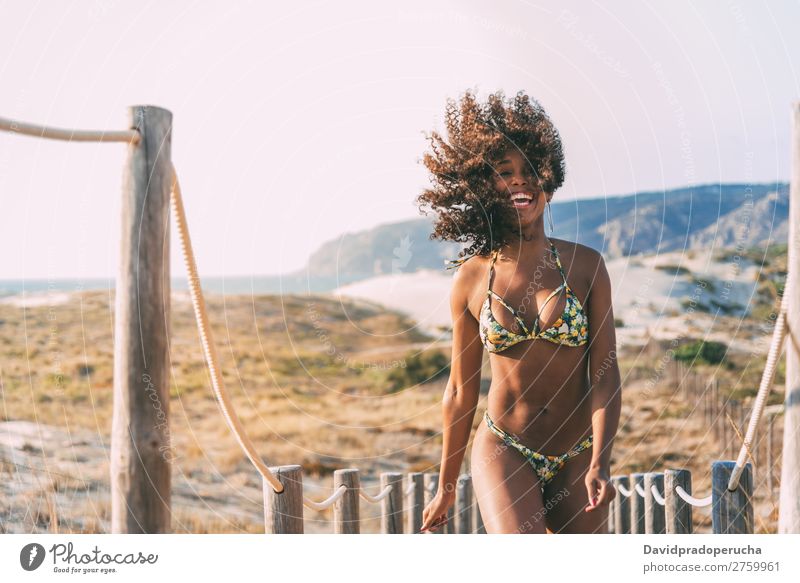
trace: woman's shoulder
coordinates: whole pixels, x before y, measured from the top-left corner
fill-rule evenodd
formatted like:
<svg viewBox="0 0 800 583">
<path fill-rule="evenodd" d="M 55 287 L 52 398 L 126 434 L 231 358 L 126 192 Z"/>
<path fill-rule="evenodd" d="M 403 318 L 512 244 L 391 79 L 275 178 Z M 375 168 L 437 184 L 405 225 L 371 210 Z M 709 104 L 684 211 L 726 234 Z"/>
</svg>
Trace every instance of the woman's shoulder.
<svg viewBox="0 0 800 583">
<path fill-rule="evenodd" d="M 569 266 L 574 266 L 575 270 L 582 271 L 598 267 L 604 260 L 602 254 L 595 249 L 586 245 L 572 241 L 561 239 L 551 238 L 550 239 L 555 245 L 560 257 L 565 257 L 568 261 L 568 265 L 564 265 L 565 269 Z"/>
<path fill-rule="evenodd" d="M 468 290 L 474 286 L 479 282 L 483 283 L 486 279 L 486 275 L 491 256 L 491 253 L 483 255 L 479 254 L 472 254 L 450 261 L 447 269 L 451 269 L 454 271 L 453 282 L 454 286 L 462 287 Z"/>
</svg>

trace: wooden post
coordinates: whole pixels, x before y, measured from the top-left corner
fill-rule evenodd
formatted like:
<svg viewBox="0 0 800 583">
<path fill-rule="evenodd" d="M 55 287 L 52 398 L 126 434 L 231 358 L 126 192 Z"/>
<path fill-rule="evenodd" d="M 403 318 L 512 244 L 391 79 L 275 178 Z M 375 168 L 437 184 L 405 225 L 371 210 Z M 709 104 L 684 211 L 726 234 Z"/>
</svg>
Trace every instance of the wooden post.
<svg viewBox="0 0 800 583">
<path fill-rule="evenodd" d="M 618 492 L 614 499 L 609 502 L 609 509 L 607 523 L 607 532 L 610 534 L 614 534 L 614 519 L 615 509 L 617 498 L 621 496 Z"/>
<path fill-rule="evenodd" d="M 721 416 L 722 432 L 722 440 L 723 452 L 726 458 L 734 457 L 730 455 L 731 434 L 729 418 L 730 406 L 730 402 L 727 398 L 723 403 L 720 418 Z"/>
<path fill-rule="evenodd" d="M 390 472 L 382 472 L 380 479 L 380 491 L 383 491 L 387 486 L 391 486 L 392 488 L 388 495 L 381 500 L 381 529 L 383 534 L 403 534 L 403 477 L 402 473 Z"/>
<path fill-rule="evenodd" d="M 800 272 L 800 100 L 792 104 L 792 131 L 791 135 L 792 151 L 792 163 L 789 202 L 789 227 L 787 264 L 788 278 L 784 292 L 784 299 L 787 303 L 786 323 L 788 336 L 785 345 L 786 382 L 785 386 L 782 464 L 780 488 L 778 534 L 800 534 L 800 352 L 798 348 L 800 331 L 800 291 L 798 287 Z"/>
<path fill-rule="evenodd" d="M 438 488 L 439 472 L 434 473 L 424 473 L 424 506 L 426 507 L 433 499 Z M 446 531 L 441 526 L 435 530 L 426 530 L 425 534 L 444 534 Z"/>
<path fill-rule="evenodd" d="M 630 476 L 630 483 L 632 494 L 630 498 L 631 522 L 630 534 L 645 534 L 645 506 L 644 499 L 635 489 L 637 484 L 644 488 L 644 473 L 632 473 Z"/>
<path fill-rule="evenodd" d="M 675 489 L 679 486 L 688 494 L 692 494 L 691 471 L 684 469 L 666 469 L 664 474 L 666 534 L 689 534 L 693 533 L 692 506 L 681 498 Z"/>
<path fill-rule="evenodd" d="M 631 509 L 630 498 L 623 495 L 619 489 L 619 485 L 623 486 L 626 490 L 630 490 L 630 480 L 628 476 L 616 476 L 612 478 L 612 482 L 617 491 L 617 495 L 614 500 L 615 504 L 613 509 L 614 519 L 614 534 L 628 534 L 632 531 L 630 527 L 631 521 Z"/>
<path fill-rule="evenodd" d="M 655 486 L 662 498 L 664 494 L 664 477 L 662 473 L 652 472 L 647 472 L 644 477 L 644 483 L 645 495 L 644 499 L 645 513 L 645 534 L 664 534 L 666 530 L 665 523 L 665 507 L 658 503 L 653 494 L 652 487 Z"/>
<path fill-rule="evenodd" d="M 406 500 L 407 516 L 407 531 L 411 534 L 418 534 L 422 525 L 422 515 L 424 508 L 424 475 L 420 472 L 408 473 L 408 479 L 411 486 L 411 491 L 407 496 Z"/>
<path fill-rule="evenodd" d="M 752 464 L 748 462 L 744 466 L 737 489 L 733 492 L 729 492 L 727 488 L 735 461 L 713 461 L 712 468 L 712 528 L 714 534 L 753 534 L 753 527 L 754 523 L 752 497 Z"/>
<path fill-rule="evenodd" d="M 271 484 L 267 480 L 262 480 L 263 484 L 265 534 L 304 534 L 302 466 L 298 465 L 286 465 L 269 468 L 284 487 L 282 492 L 276 493 Z"/>
<path fill-rule="evenodd" d="M 342 484 L 348 488 L 345 494 L 334 503 L 334 534 L 360 534 L 359 499 L 359 491 L 360 487 L 359 470 L 353 468 L 334 470 L 334 490 L 338 489 Z"/>
<path fill-rule="evenodd" d="M 463 474 L 458 477 L 456 492 L 456 504 L 457 510 L 455 516 L 456 523 L 454 531 L 459 534 L 473 534 L 472 525 L 473 489 L 472 490 L 471 476 L 468 474 Z"/>
<path fill-rule="evenodd" d="M 130 126 L 143 135 L 138 144 L 129 144 L 123 184 L 122 216 L 120 254 L 115 290 L 114 367 L 113 409 L 110 453 L 111 533 L 169 533 L 171 529 L 171 448 L 169 417 L 170 254 L 169 209 L 172 178 L 171 161 L 171 112 L 154 106 L 136 106 L 129 109 Z"/>
</svg>

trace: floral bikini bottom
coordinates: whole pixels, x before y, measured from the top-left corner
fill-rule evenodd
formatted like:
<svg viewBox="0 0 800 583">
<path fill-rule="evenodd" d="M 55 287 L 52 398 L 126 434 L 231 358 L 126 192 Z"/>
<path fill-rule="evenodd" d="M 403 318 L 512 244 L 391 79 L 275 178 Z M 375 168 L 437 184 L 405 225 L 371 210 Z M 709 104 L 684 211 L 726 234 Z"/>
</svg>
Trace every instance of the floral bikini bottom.
<svg viewBox="0 0 800 583">
<path fill-rule="evenodd" d="M 508 445 L 516 449 L 525 457 L 535 470 L 540 479 L 540 483 L 543 491 L 545 485 L 553 478 L 569 459 L 592 446 L 593 437 L 590 436 L 581 441 L 566 453 L 559 455 L 546 455 L 532 450 L 522 444 L 513 436 L 494 424 L 486 410 L 484 417 L 489 429 L 499 437 Z"/>
</svg>

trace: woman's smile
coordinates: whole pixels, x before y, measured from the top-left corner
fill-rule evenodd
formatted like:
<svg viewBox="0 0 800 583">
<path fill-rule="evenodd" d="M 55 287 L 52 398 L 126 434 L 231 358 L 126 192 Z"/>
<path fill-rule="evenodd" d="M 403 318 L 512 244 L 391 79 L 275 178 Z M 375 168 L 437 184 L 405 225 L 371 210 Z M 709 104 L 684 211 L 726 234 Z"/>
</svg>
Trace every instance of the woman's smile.
<svg viewBox="0 0 800 583">
<path fill-rule="evenodd" d="M 525 191 L 520 192 L 512 193 L 511 198 L 513 204 L 515 208 L 520 209 L 528 208 L 534 206 L 534 196 L 532 193 Z"/>
</svg>

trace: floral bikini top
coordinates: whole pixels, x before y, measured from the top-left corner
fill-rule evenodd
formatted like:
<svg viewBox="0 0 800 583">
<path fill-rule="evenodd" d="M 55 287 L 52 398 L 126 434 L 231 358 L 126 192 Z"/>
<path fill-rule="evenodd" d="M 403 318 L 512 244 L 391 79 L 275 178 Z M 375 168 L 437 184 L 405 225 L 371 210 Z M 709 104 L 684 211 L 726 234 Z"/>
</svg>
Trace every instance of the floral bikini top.
<svg viewBox="0 0 800 583">
<path fill-rule="evenodd" d="M 564 282 L 550 294 L 542 304 L 542 308 L 563 288 L 565 289 L 566 303 L 564 311 L 552 326 L 544 330 L 539 329 L 540 323 L 541 307 L 535 319 L 533 330 L 529 332 L 524 322 L 513 308 L 501 297 L 491 290 L 491 286 L 497 254 L 496 249 L 492 254 L 487 295 L 480 312 L 479 335 L 488 352 L 499 353 L 523 341 L 541 338 L 557 344 L 562 344 L 575 347 L 585 345 L 588 341 L 588 319 L 581 303 L 567 282 L 557 251 L 551 240 L 550 246 L 555 256 L 558 267 Z M 492 295 L 513 314 L 525 334 L 517 334 L 503 327 L 493 316 L 490 301 Z M 462 264 L 465 259 L 450 261 L 452 267 Z"/>
</svg>

